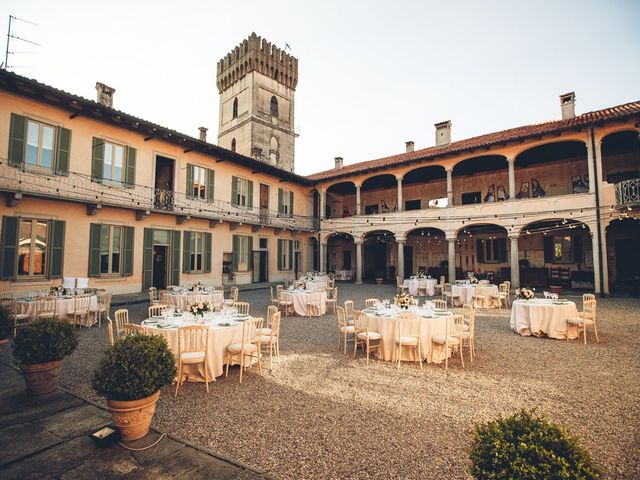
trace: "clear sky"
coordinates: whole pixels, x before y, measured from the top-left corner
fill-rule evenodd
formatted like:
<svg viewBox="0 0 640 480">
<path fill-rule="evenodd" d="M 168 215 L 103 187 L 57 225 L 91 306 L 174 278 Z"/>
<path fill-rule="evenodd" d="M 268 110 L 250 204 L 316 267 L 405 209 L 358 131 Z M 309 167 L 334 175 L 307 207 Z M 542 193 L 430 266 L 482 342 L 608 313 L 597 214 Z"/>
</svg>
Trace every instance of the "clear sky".
<svg viewBox="0 0 640 480">
<path fill-rule="evenodd" d="M 209 141 L 217 139 L 219 99 L 215 83 L 216 62 L 253 31 L 283 48 L 286 41 L 299 61 L 299 81 L 296 93 L 296 122 L 301 134 L 296 143 L 296 173 L 306 174 L 334 167 L 334 156 L 342 156 L 348 164 L 403 152 L 405 140 L 414 140 L 417 149 L 434 145 L 434 123 L 451 119 L 454 140 L 560 117 L 559 94 L 575 90 L 577 114 L 640 99 L 640 0 L 577 1 L 324 1 L 320 2 L 290 1 L 65 1 L 5 0 L 0 7 L 0 28 L 4 36 L 10 14 L 33 21 L 38 28 L 16 22 L 15 34 L 43 44 L 39 49 L 14 41 L 12 50 L 38 52 L 11 56 L 12 71 L 94 100 L 96 80 L 116 88 L 115 108 L 197 137 L 197 126 L 209 126 Z"/>
</svg>

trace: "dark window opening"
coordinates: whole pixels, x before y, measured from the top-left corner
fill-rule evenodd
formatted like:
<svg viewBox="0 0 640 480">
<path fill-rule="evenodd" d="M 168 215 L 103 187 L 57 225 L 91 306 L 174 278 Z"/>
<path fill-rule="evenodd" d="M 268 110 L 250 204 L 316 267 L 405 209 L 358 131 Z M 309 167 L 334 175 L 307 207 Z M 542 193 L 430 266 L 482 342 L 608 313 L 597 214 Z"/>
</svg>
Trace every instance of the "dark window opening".
<svg viewBox="0 0 640 480">
<path fill-rule="evenodd" d="M 231 151 L 236 152 L 236 140 L 237 139 L 233 138 L 231 144 Z"/>
<path fill-rule="evenodd" d="M 462 205 L 471 204 L 476 204 L 481 203 L 481 192 L 468 192 L 466 193 L 462 193 L 461 197 L 461 201 Z"/>
<path fill-rule="evenodd" d="M 270 103 L 270 114 L 275 117 L 278 117 L 278 102 L 276 97 L 272 95 Z"/>
<path fill-rule="evenodd" d="M 232 118 L 237 118 L 238 114 L 238 101 L 237 97 L 235 97 L 233 103 L 233 111 Z"/>
<path fill-rule="evenodd" d="M 366 205 L 365 208 L 365 214 L 368 215 L 373 214 L 377 214 L 379 210 L 378 209 L 378 205 L 376 204 L 372 205 Z"/>
<path fill-rule="evenodd" d="M 420 210 L 421 208 L 421 201 L 420 199 L 417 199 L 413 200 L 409 200 L 405 201 L 405 209 L 406 211 L 413 210 Z"/>
</svg>

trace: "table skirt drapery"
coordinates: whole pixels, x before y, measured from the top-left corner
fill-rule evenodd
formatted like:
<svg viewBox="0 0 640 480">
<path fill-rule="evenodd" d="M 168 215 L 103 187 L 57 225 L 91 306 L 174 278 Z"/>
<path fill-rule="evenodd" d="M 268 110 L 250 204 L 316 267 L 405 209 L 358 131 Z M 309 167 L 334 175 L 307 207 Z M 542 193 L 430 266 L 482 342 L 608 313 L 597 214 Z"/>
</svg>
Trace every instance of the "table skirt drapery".
<svg viewBox="0 0 640 480">
<path fill-rule="evenodd" d="M 65 319 L 70 314 L 74 311 L 75 298 L 57 298 L 55 307 L 57 318 Z M 19 300 L 15 303 L 17 304 L 18 313 L 27 314 L 33 319 L 35 318 L 36 310 L 36 300 Z M 90 299 L 90 309 L 97 310 L 98 303 L 96 295 L 92 295 Z M 89 326 L 96 322 L 95 318 L 91 320 L 88 318 L 83 324 L 83 326 Z"/>
<path fill-rule="evenodd" d="M 513 302 L 510 322 L 511 329 L 521 335 L 526 336 L 534 335 L 539 336 L 544 334 L 550 338 L 561 339 L 573 339 L 578 337 L 578 329 L 577 325 L 569 325 L 566 320 L 571 317 L 578 317 L 578 312 L 574 302 L 568 302 L 564 304 L 555 304 L 552 300 L 542 299 L 535 299 L 531 300 L 516 300 Z"/>
<path fill-rule="evenodd" d="M 452 285 L 452 292 L 455 296 L 459 296 L 459 300 L 456 301 L 456 305 L 460 306 L 466 304 L 473 305 L 473 296 L 477 294 L 485 297 L 483 304 L 483 308 L 495 308 L 499 307 L 499 301 L 493 300 L 490 296 L 499 294 L 499 288 L 495 285 L 485 285 L 463 284 L 461 285 Z"/>
<path fill-rule="evenodd" d="M 161 301 L 166 303 L 169 305 L 173 305 L 179 308 L 185 312 L 188 306 L 187 295 L 195 295 L 198 301 L 207 301 L 213 304 L 218 308 L 221 308 L 224 300 L 222 291 L 215 291 L 209 294 L 201 293 L 177 294 L 165 293 Z"/>
<path fill-rule="evenodd" d="M 282 294 L 284 300 L 291 301 L 293 305 L 294 312 L 298 315 L 303 316 L 307 316 L 307 303 L 318 303 L 320 311 L 319 310 L 320 315 L 324 315 L 326 312 L 326 302 L 327 298 L 326 291 L 316 292 L 290 292 L 284 291 Z"/>
</svg>

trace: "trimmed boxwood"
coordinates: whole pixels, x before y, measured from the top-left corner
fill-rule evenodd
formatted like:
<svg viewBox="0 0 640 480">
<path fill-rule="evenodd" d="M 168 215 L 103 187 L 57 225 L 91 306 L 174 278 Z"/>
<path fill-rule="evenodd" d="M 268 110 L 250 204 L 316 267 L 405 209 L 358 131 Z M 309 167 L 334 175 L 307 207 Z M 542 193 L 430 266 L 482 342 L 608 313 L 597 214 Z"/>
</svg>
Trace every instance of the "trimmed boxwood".
<svg viewBox="0 0 640 480">
<path fill-rule="evenodd" d="M 497 419 L 484 424 L 475 425 L 474 439 L 470 454 L 471 464 L 469 472 L 474 478 L 498 480 L 507 479 L 534 480 L 564 479 L 583 480 L 602 478 L 602 471 L 593 461 L 588 451 L 579 445 L 577 438 L 573 436 L 564 428 L 549 421 L 542 416 L 538 416 L 533 412 L 523 410 L 509 417 Z"/>
<path fill-rule="evenodd" d="M 12 347 L 14 356 L 20 363 L 34 365 L 59 360 L 73 353 L 79 342 L 78 335 L 73 326 L 67 321 L 52 319 L 41 319 L 29 323 L 19 328 L 13 341 Z"/>
<path fill-rule="evenodd" d="M 0 308 L 0 340 L 8 339 L 11 335 L 12 329 L 12 323 L 9 310 L 6 308 Z"/>
<path fill-rule="evenodd" d="M 160 336 L 148 336 L 139 334 L 125 336 L 105 353 L 93 375 L 92 384 L 95 391 L 108 399 L 125 401 L 142 399 L 151 395 L 162 387 L 171 383 L 177 374 L 175 358 L 164 338 Z"/>
</svg>

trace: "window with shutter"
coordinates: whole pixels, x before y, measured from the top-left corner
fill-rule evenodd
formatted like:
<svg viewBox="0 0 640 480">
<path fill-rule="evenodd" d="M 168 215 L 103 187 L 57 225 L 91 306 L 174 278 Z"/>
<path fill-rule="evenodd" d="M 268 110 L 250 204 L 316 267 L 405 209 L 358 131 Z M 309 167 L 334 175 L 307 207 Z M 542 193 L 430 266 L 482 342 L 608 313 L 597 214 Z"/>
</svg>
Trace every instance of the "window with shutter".
<svg viewBox="0 0 640 480">
<path fill-rule="evenodd" d="M 212 233 L 205 233 L 204 236 L 205 243 L 204 248 L 205 252 L 204 253 L 204 273 L 211 273 L 212 249 Z"/>
<path fill-rule="evenodd" d="M 129 276 L 133 275 L 134 247 L 134 227 L 126 226 L 124 229 L 124 243 L 123 266 L 123 276 Z"/>
<path fill-rule="evenodd" d="M 52 220 L 50 223 L 50 238 L 49 243 L 51 246 L 51 252 L 49 256 L 48 277 L 51 279 L 62 278 L 63 274 L 64 252 L 65 228 L 65 222 L 63 221 Z"/>
<path fill-rule="evenodd" d="M 18 243 L 19 217 L 2 216 L 2 228 L 0 242 L 0 246 L 2 266 L 1 271 L 2 279 L 7 280 L 15 280 L 17 269 L 17 253 Z"/>
<path fill-rule="evenodd" d="M 153 286 L 153 234 L 154 230 L 149 228 L 145 228 L 143 236 L 143 291 L 146 291 L 148 288 Z"/>
<path fill-rule="evenodd" d="M 172 260 L 171 265 L 172 269 L 171 284 L 174 285 L 180 285 L 180 249 L 181 231 L 172 231 L 172 240 L 171 244 L 172 252 Z"/>
<path fill-rule="evenodd" d="M 9 146 L 8 159 L 9 165 L 17 167 L 24 165 L 25 147 L 26 125 L 26 117 L 12 113 L 11 115 L 9 141 Z"/>
</svg>

